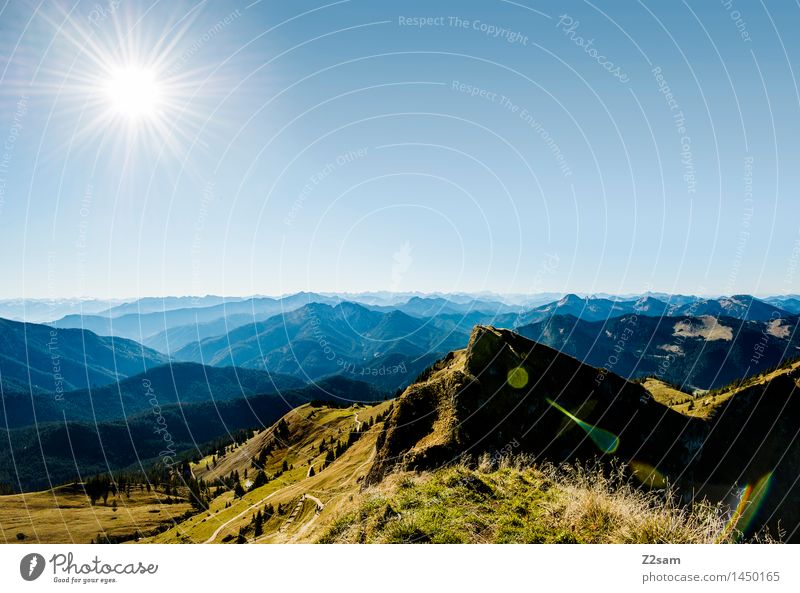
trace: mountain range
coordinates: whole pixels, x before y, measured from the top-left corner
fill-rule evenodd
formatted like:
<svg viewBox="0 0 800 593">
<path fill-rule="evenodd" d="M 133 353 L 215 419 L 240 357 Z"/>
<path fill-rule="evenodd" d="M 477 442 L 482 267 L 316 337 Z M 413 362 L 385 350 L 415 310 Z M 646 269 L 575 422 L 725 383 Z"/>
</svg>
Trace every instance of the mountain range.
<svg viewBox="0 0 800 593">
<path fill-rule="evenodd" d="M 284 314 L 272 317 L 263 322 L 241 326 L 221 337 L 210 338 L 187 345 L 175 354 L 175 359 L 219 366 L 238 366 L 246 368 L 264 369 L 314 380 L 333 374 L 343 373 L 384 385 L 395 386 L 410 382 L 415 375 L 443 353 L 464 343 L 469 335 L 451 320 L 435 318 L 424 320 L 394 309 L 387 312 L 375 311 L 354 303 L 345 302 L 334 306 L 314 303 Z"/>
<path fill-rule="evenodd" d="M 465 455 L 494 457 L 501 452 L 530 453 L 537 459 L 558 463 L 584 459 L 621 460 L 646 483 L 663 485 L 670 482 L 688 501 L 704 499 L 737 506 L 748 488 L 755 491 L 745 528 L 754 532 L 765 528 L 794 542 L 800 537 L 800 485 L 796 479 L 800 461 L 800 404 L 795 394 L 800 384 L 800 364 L 794 363 L 717 393 L 696 400 L 687 394 L 679 405 L 667 406 L 645 386 L 589 366 L 569 356 L 506 330 L 477 326 L 466 349 L 450 353 L 395 400 L 394 411 L 377 439 L 378 447 L 367 481 L 375 485 L 397 470 L 428 470 L 452 463 Z"/>
<path fill-rule="evenodd" d="M 556 316 L 547 320 L 516 328 L 521 335 L 553 347 L 591 365 L 608 369 L 627 378 L 657 377 L 691 391 L 718 388 L 740 378 L 761 372 L 800 355 L 800 334 L 797 330 L 798 318 L 793 316 L 765 321 L 748 321 L 731 317 L 696 316 L 656 317 L 631 314 L 600 321 L 587 321 L 571 316 Z"/>
<path fill-rule="evenodd" d="M 100 336 L 90 331 L 78 329 L 58 329 L 44 325 L 0 319 L 0 376 L 4 390 L 61 393 L 71 390 L 82 389 L 97 385 L 105 385 L 165 363 L 169 358 L 132 340 Z"/>
</svg>

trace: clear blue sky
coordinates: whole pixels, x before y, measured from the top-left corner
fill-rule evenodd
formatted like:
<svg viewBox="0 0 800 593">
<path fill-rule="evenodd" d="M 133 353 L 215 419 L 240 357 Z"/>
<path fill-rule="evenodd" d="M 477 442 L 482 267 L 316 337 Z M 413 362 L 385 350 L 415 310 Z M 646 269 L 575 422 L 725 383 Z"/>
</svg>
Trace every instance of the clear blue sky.
<svg viewBox="0 0 800 593">
<path fill-rule="evenodd" d="M 798 214 L 800 107 L 798 85 L 800 7 L 790 2 L 715 1 L 663 2 L 297 2 L 135 2 L 128 0 L 93 0 L 75 3 L 7 2 L 0 16 L 0 297 L 126 296 L 180 294 L 276 294 L 297 291 L 414 291 L 577 292 L 788 293 L 800 291 L 800 218 Z M 114 72 L 133 65 L 148 73 L 159 97 L 155 107 L 135 120 L 119 113 L 105 89 Z M 139 87 L 124 89 L 136 100 Z"/>
</svg>

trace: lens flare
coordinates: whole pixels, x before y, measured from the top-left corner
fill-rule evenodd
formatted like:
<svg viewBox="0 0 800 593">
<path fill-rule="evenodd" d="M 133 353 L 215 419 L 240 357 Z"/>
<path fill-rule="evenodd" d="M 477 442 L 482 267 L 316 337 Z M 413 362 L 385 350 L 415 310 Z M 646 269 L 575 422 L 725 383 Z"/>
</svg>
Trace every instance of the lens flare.
<svg viewBox="0 0 800 593">
<path fill-rule="evenodd" d="M 643 485 L 652 488 L 660 489 L 666 487 L 666 479 L 656 468 L 646 463 L 638 461 L 632 461 L 630 464 L 631 469 L 635 478 Z"/>
<path fill-rule="evenodd" d="M 587 423 L 577 417 L 549 398 L 546 398 L 546 402 L 561 412 L 568 418 L 577 424 L 604 453 L 614 453 L 617 449 L 619 445 L 619 438 L 612 433 L 596 426 Z"/>
<path fill-rule="evenodd" d="M 518 389 L 524 388 L 528 382 L 528 373 L 524 368 L 520 367 L 515 367 L 508 372 L 507 379 L 508 382 L 511 387 Z"/>
<path fill-rule="evenodd" d="M 727 539 L 734 530 L 739 534 L 743 534 L 747 533 L 762 504 L 768 493 L 771 482 L 772 472 L 769 472 L 753 483 L 746 485 L 741 492 L 738 504 L 726 526 L 718 541 Z"/>
</svg>

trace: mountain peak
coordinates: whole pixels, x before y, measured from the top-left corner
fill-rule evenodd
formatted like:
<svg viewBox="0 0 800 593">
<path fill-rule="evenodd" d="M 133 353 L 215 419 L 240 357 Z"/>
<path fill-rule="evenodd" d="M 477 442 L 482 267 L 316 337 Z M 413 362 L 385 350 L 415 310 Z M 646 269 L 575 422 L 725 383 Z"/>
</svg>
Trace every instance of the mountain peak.
<svg viewBox="0 0 800 593">
<path fill-rule="evenodd" d="M 609 439 L 619 443 L 619 453 L 664 466 L 678 465 L 678 449 L 666 451 L 657 443 L 645 443 L 656 425 L 666 438 L 660 443 L 671 443 L 681 439 L 681 431 L 687 429 L 687 419 L 652 400 L 641 385 L 631 383 L 612 373 L 596 369 L 546 346 L 507 330 L 479 324 L 473 330 L 467 348 L 450 353 L 421 375 L 397 400 L 393 414 L 386 424 L 369 480 L 376 480 L 397 464 L 408 469 L 425 469 L 450 462 L 465 454 L 497 453 L 513 441 L 516 451 L 548 456 L 557 461 L 608 453 L 610 449 L 600 451 L 583 427 L 598 425 L 596 433 L 612 435 Z M 693 426 L 685 434 L 694 434 Z"/>
<path fill-rule="evenodd" d="M 557 306 L 574 305 L 579 305 L 584 303 L 587 299 L 582 298 L 577 295 L 573 293 L 569 293 L 563 297 L 557 302 Z"/>
</svg>

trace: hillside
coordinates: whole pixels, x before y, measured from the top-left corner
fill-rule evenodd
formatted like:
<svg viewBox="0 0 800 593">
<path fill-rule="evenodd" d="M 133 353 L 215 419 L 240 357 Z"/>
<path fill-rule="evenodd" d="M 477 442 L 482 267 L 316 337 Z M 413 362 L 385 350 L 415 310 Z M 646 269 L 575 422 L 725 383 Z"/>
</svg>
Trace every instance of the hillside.
<svg viewBox="0 0 800 593">
<path fill-rule="evenodd" d="M 370 476 L 371 481 L 379 481 L 391 468 L 426 469 L 453 461 L 465 453 L 475 455 L 501 451 L 514 439 L 520 450 L 554 461 L 588 458 L 604 453 L 612 453 L 626 461 L 633 460 L 662 468 L 682 468 L 691 456 L 692 442 L 703 435 L 704 426 L 656 402 L 641 385 L 630 383 L 611 373 L 604 373 L 546 346 L 528 340 L 507 330 L 476 326 L 466 349 L 449 354 L 398 398 L 395 411 L 389 421 Z M 659 439 L 650 438 L 657 426 Z"/>
<path fill-rule="evenodd" d="M 505 330 L 477 326 L 466 350 L 450 354 L 397 399 L 394 412 L 387 421 L 368 480 L 375 486 L 395 470 L 433 470 L 458 459 L 464 454 L 493 456 L 511 450 L 554 463 L 573 460 L 612 459 L 628 464 L 633 475 L 653 484 L 671 484 L 686 501 L 706 499 L 736 507 L 744 496 L 755 496 L 748 521 L 749 533 L 765 529 L 794 542 L 800 534 L 800 489 L 795 481 L 800 461 L 797 433 L 800 411 L 795 393 L 800 379 L 800 365 L 794 363 L 741 384 L 687 403 L 678 391 L 661 383 L 646 382 L 657 395 L 610 373 L 588 367 L 571 358 Z"/>
<path fill-rule="evenodd" d="M 381 428 L 381 417 L 390 409 L 391 403 L 387 402 L 373 406 L 335 407 L 315 404 L 302 406 L 288 413 L 282 420 L 239 446 L 227 448 L 223 454 L 202 459 L 194 466 L 194 473 L 205 480 L 215 480 L 235 472 L 239 479 L 238 483 L 246 486 L 239 497 L 233 490 L 234 483 L 228 482 L 229 488 L 213 497 L 208 510 L 153 538 L 153 543 L 188 543 L 235 542 L 282 543 L 308 541 L 317 521 L 323 523 L 331 519 L 339 506 L 360 489 L 375 448 L 375 440 Z M 263 516 L 260 530 L 256 530 L 256 514 Z M 266 481 L 262 485 L 258 481 L 258 471 L 263 471 Z"/>
<path fill-rule="evenodd" d="M 228 435 L 240 429 L 268 426 L 294 407 L 313 400 L 344 401 L 382 400 L 385 395 L 364 383 L 343 378 L 335 378 L 304 387 L 222 401 L 207 401 L 199 403 L 159 405 L 123 420 L 96 422 L 56 422 L 9 430 L 0 429 L 0 485 L 6 485 L 17 491 L 38 490 L 60 484 L 75 478 L 77 471 L 85 476 L 112 470 L 146 467 L 164 458 L 193 457 L 208 442 Z"/>
<path fill-rule="evenodd" d="M 44 325 L 18 322 L 0 319 L 0 373 L 4 390 L 19 391 L 43 391 L 57 393 L 113 383 L 119 379 L 137 374 L 167 362 L 166 356 L 130 340 L 101 337 L 90 331 L 78 329 L 57 329 Z"/>
<path fill-rule="evenodd" d="M 137 484 L 131 488 L 110 496 L 105 502 L 99 501 L 93 506 L 81 485 L 68 485 L 40 492 L 4 496 L 0 496 L 0 541 L 7 543 L 76 543 L 83 544 L 109 541 L 126 541 L 138 535 L 149 534 L 181 521 L 191 514 L 191 505 L 183 498 L 165 494 L 162 489 L 147 488 L 142 484 Z"/>
<path fill-rule="evenodd" d="M 123 419 L 152 409 L 154 405 L 163 406 L 180 403 L 222 402 L 260 394 L 276 393 L 301 387 L 305 384 L 297 378 L 246 369 L 209 367 L 192 363 L 175 363 L 155 368 L 113 384 L 88 390 L 67 391 L 58 402 L 49 394 L 5 394 L 3 408 L 0 412 L 0 426 L 14 428 L 49 422 L 103 422 Z"/>
<path fill-rule="evenodd" d="M 675 506 L 658 493 L 645 491 L 619 476 L 608 476 L 600 470 L 535 464 L 529 459 L 510 456 L 492 464 L 488 458 L 477 464 L 461 463 L 431 471 L 393 473 L 380 483 L 355 494 L 334 519 L 315 532 L 315 541 L 322 543 L 642 543 L 716 543 L 734 541 L 732 534 L 726 533 L 726 521 L 710 506 L 698 506 L 692 509 Z"/>
</svg>

